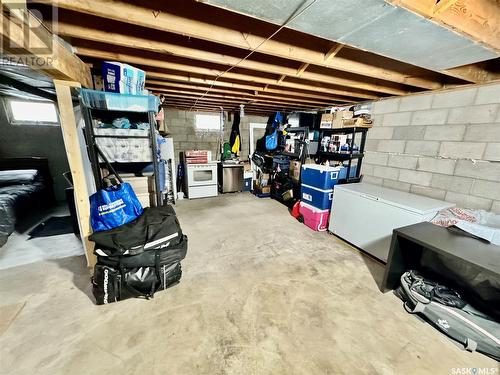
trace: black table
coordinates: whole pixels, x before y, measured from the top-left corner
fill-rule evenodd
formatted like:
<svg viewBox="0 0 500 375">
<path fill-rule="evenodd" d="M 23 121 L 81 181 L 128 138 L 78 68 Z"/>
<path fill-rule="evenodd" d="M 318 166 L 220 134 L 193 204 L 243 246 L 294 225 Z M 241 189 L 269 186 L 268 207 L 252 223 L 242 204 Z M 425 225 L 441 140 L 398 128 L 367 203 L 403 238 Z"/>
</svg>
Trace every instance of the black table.
<svg viewBox="0 0 500 375">
<path fill-rule="evenodd" d="M 494 274 L 500 275 L 500 247 L 471 237 L 454 232 L 427 222 L 420 223 L 396 229 L 393 232 L 390 250 L 382 283 L 379 288 L 384 292 L 397 288 L 400 283 L 400 278 L 403 273 L 410 269 L 418 270 L 423 252 L 430 251 L 464 262 Z"/>
</svg>

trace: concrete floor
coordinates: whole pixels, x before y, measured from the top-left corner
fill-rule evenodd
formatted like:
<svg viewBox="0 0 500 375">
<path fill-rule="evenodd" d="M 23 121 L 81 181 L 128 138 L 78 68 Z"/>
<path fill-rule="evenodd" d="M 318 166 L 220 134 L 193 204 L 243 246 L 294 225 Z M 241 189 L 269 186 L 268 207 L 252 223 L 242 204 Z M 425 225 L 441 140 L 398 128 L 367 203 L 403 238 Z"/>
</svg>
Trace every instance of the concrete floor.
<svg viewBox="0 0 500 375">
<path fill-rule="evenodd" d="M 184 275 L 180 284 L 148 301 L 135 299 L 99 307 L 92 303 L 89 281 L 82 256 L 46 261 L 0 271 L 0 370 L 2 374 L 169 374 L 451 374 L 458 368 L 497 368 L 496 362 L 481 355 L 462 351 L 431 327 L 403 310 L 401 303 L 394 295 L 380 293 L 374 280 L 381 277 L 382 267 L 327 233 L 316 233 L 292 219 L 285 207 L 274 201 L 256 198 L 247 193 L 200 200 L 179 202 L 176 208 L 184 231 L 189 237 L 188 255 L 183 263 Z"/>
<path fill-rule="evenodd" d="M 62 258 L 84 254 L 82 243 L 73 233 L 47 237 L 32 238 L 27 234 L 39 224 L 52 216 L 65 216 L 69 215 L 69 208 L 64 204 L 30 216 L 23 221 L 9 237 L 7 242 L 4 246 L 0 247 L 0 270 L 45 260 Z"/>
</svg>

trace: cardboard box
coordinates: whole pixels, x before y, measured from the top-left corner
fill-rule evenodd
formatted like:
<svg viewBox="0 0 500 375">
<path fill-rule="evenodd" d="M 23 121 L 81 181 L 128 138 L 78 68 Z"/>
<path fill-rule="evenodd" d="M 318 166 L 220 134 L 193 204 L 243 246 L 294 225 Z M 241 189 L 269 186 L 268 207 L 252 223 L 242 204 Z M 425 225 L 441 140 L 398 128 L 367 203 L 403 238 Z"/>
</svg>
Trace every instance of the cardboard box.
<svg viewBox="0 0 500 375">
<path fill-rule="evenodd" d="M 345 119 L 352 119 L 353 115 L 353 111 L 347 111 L 344 110 L 340 111 L 335 111 L 337 112 L 323 114 L 321 118 L 320 128 L 325 129 L 342 128 L 344 118 Z"/>
<path fill-rule="evenodd" d="M 373 124 L 371 120 L 366 120 L 360 117 L 358 118 L 348 119 L 344 119 L 343 122 L 342 126 L 343 128 L 350 127 L 361 127 L 370 128 L 374 125 Z"/>
<path fill-rule="evenodd" d="M 258 192 L 260 192 L 262 194 L 270 194 L 271 190 L 271 186 L 265 186 L 257 188 Z"/>
<path fill-rule="evenodd" d="M 293 160 L 295 161 L 291 161 L 289 173 L 289 176 L 296 182 L 298 182 L 300 179 L 301 168 L 301 164 L 299 161 Z"/>
<path fill-rule="evenodd" d="M 144 177 L 139 177 L 133 176 L 135 177 L 122 177 L 123 181 L 129 183 L 136 194 L 137 195 L 142 194 L 146 194 L 151 193 L 155 191 L 155 183 L 154 176 Z"/>
<path fill-rule="evenodd" d="M 149 204 L 151 203 L 150 198 L 150 194 L 148 193 L 136 193 L 136 195 L 143 208 L 152 206 Z"/>
<path fill-rule="evenodd" d="M 322 115 L 320 124 L 320 128 L 323 129 L 331 129 L 332 127 L 333 118 L 333 114 L 327 113 L 323 114 Z"/>
</svg>

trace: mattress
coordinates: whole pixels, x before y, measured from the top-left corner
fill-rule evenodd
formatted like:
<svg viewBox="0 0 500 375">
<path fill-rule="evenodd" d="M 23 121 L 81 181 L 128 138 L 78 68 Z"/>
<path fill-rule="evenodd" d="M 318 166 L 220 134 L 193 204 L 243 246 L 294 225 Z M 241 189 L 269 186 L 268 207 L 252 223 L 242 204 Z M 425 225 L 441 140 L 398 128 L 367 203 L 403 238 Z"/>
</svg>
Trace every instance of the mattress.
<svg viewBox="0 0 500 375">
<path fill-rule="evenodd" d="M 19 212 L 29 210 L 31 205 L 42 197 L 38 193 L 44 194 L 46 190 L 42 175 L 36 170 L 10 170 L 8 171 L 0 171 L 0 247 L 5 244 L 9 236 L 14 230 L 18 217 Z"/>
<path fill-rule="evenodd" d="M 124 163 L 129 162 L 152 162 L 152 155 L 149 134 L 149 130 L 127 129 L 95 128 L 94 131 L 95 135 L 122 136 L 140 136 L 146 138 L 102 138 L 96 137 L 96 142 L 100 149 L 107 158 L 109 162 L 120 162 Z"/>
</svg>

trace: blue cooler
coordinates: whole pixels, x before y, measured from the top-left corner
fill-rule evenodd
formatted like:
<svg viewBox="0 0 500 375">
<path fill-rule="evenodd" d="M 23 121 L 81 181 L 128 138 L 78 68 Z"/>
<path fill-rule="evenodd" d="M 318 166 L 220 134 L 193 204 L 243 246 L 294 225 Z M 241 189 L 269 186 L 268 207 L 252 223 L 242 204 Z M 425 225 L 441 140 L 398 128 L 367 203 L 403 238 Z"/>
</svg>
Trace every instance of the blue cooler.
<svg viewBox="0 0 500 375">
<path fill-rule="evenodd" d="M 328 190 L 333 189 L 334 185 L 338 184 L 339 179 L 345 179 L 347 172 L 347 168 L 339 166 L 340 167 L 332 167 L 320 165 L 312 164 L 302 165 L 302 171 L 301 178 L 302 184 L 317 188 L 317 189 Z"/>
<path fill-rule="evenodd" d="M 321 210 L 329 210 L 332 204 L 333 198 L 333 189 L 321 189 L 307 185 L 303 183 L 301 185 L 301 201 L 308 204 L 313 206 Z"/>
</svg>

